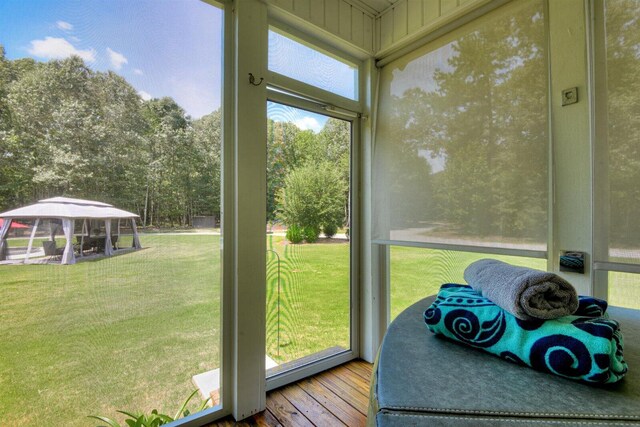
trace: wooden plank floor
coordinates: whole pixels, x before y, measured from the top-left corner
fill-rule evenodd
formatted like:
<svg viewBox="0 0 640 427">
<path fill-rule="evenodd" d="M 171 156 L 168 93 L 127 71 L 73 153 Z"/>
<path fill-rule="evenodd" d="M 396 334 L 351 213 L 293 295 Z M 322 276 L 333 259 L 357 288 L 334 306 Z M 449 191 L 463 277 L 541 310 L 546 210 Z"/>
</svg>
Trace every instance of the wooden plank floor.
<svg viewBox="0 0 640 427">
<path fill-rule="evenodd" d="M 263 412 L 236 424 L 230 416 L 206 427 L 239 426 L 268 426 L 299 427 L 322 426 L 343 426 L 356 427 L 365 425 L 368 407 L 369 383 L 372 371 L 372 365 L 361 360 L 355 360 L 345 364 L 290 385 L 268 392 L 266 403 L 267 409 Z"/>
</svg>

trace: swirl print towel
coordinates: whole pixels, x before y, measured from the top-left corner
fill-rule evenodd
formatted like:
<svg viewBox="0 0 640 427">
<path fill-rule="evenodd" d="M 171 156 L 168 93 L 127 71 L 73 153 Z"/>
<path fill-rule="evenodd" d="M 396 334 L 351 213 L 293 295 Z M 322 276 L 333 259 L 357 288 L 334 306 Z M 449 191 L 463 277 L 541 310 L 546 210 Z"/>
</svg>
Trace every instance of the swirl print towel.
<svg viewBox="0 0 640 427">
<path fill-rule="evenodd" d="M 468 285 L 446 284 L 441 287 L 435 300 L 423 315 L 429 331 L 498 356 L 506 360 L 567 378 L 591 384 L 603 384 L 614 383 L 623 378 L 628 369 L 623 357 L 623 341 L 618 322 L 609 319 L 605 313 L 607 305 L 605 301 L 581 296 L 576 314 L 552 320 L 540 320 L 524 321 L 515 317 L 475 291 Z"/>
<path fill-rule="evenodd" d="M 494 259 L 482 259 L 471 264 L 465 269 L 464 277 L 468 284 L 475 290 L 515 316 L 523 320 L 546 319 L 553 319 L 572 314 L 576 311 L 578 304 L 578 296 L 573 286 L 568 282 L 554 273 L 511 265 Z"/>
</svg>

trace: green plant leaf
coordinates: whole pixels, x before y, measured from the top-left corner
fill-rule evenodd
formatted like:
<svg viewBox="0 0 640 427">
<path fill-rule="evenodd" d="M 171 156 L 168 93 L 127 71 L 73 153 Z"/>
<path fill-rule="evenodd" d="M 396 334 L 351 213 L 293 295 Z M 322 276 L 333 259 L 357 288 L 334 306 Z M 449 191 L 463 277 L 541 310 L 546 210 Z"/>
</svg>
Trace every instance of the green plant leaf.
<svg viewBox="0 0 640 427">
<path fill-rule="evenodd" d="M 179 419 L 185 410 L 188 404 L 193 397 L 197 394 L 198 390 L 196 388 L 191 394 L 185 401 L 180 408 L 176 413 L 176 414 L 173 418 L 173 420 Z"/>
<path fill-rule="evenodd" d="M 211 397 L 209 397 L 203 401 L 197 412 L 199 412 L 205 409 L 206 407 L 206 406 L 211 399 Z"/>
<path fill-rule="evenodd" d="M 121 425 L 115 421 L 109 418 L 101 416 L 90 415 L 87 417 L 96 419 L 108 424 L 109 427 L 121 427 Z"/>
<path fill-rule="evenodd" d="M 117 410 L 117 412 L 126 415 L 130 418 L 134 420 L 140 419 L 139 418 L 143 415 L 141 414 L 136 414 L 129 412 L 121 410 Z"/>
<path fill-rule="evenodd" d="M 163 424 L 169 423 L 174 421 L 174 419 L 169 416 L 165 414 L 158 414 L 159 419 L 161 419 Z"/>
</svg>

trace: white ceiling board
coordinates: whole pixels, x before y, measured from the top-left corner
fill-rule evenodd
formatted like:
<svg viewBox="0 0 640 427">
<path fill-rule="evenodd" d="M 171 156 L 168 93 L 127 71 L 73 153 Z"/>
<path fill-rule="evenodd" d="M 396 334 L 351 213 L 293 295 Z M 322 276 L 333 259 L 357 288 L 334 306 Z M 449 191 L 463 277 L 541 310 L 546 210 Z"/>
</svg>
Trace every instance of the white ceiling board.
<svg viewBox="0 0 640 427">
<path fill-rule="evenodd" d="M 372 9 L 378 13 L 382 12 L 399 0 L 354 0 L 350 1 L 355 4 L 356 3 L 360 3 Z"/>
</svg>

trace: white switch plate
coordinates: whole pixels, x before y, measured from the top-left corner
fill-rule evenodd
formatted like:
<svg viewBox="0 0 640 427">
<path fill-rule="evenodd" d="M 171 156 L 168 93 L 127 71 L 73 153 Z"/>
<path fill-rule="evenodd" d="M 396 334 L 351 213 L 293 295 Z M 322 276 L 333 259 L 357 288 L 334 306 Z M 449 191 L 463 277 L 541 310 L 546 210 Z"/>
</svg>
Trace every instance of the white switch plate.
<svg viewBox="0 0 640 427">
<path fill-rule="evenodd" d="M 573 88 L 566 89 L 562 91 L 562 106 L 570 105 L 578 102 L 578 96 L 577 87 L 573 87 Z"/>
</svg>

